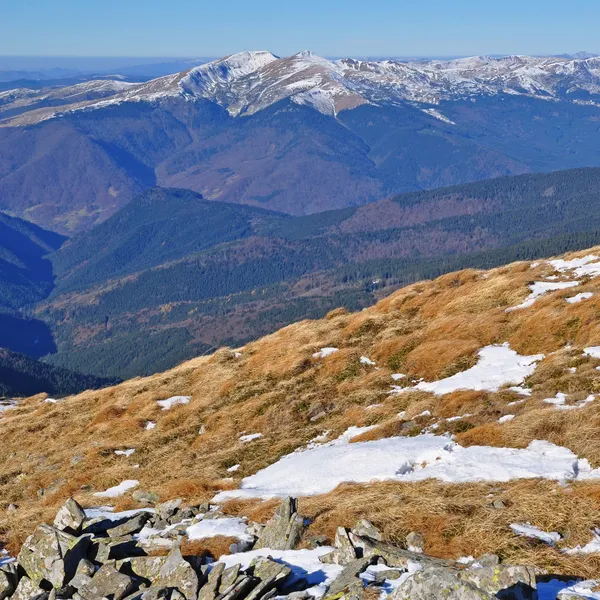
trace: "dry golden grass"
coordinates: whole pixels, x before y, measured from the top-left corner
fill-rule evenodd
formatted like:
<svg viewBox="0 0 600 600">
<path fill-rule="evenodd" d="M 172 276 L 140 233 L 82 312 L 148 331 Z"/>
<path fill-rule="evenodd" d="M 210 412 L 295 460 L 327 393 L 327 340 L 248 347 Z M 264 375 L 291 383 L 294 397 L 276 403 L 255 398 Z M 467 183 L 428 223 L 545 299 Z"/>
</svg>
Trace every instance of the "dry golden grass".
<svg viewBox="0 0 600 600">
<path fill-rule="evenodd" d="M 258 471 L 327 430 L 332 440 L 350 426 L 376 426 L 353 442 L 397 435 L 413 435 L 436 422 L 439 432 L 453 432 L 460 444 L 523 447 L 536 438 L 565 446 L 600 467 L 600 401 L 572 411 L 560 411 L 542 401 L 560 391 L 571 394 L 570 403 L 600 392 L 600 361 L 582 356 L 582 347 L 600 344 L 599 291 L 593 279 L 576 289 L 596 292 L 596 296 L 579 304 L 567 304 L 570 289 L 541 298 L 529 309 L 505 313 L 505 309 L 525 300 L 530 282 L 552 272 L 544 263 L 532 270 L 529 263 L 518 263 L 486 272 L 467 270 L 403 288 L 372 307 L 354 315 L 338 309 L 322 320 L 297 323 L 239 349 L 241 356 L 226 348 L 151 377 L 138 378 L 101 391 L 90 391 L 47 405 L 39 394 L 0 416 L 3 462 L 0 466 L 0 535 L 13 553 L 40 520 L 51 520 L 59 505 L 71 494 L 86 505 L 98 504 L 92 494 L 128 479 L 138 479 L 140 488 L 155 492 L 164 500 L 179 496 L 189 503 L 207 502 L 219 490 L 238 486 L 240 479 Z M 401 542 L 409 530 L 425 534 L 428 552 L 445 557 L 494 551 L 509 559 L 534 563 L 541 567 L 588 575 L 598 561 L 592 556 L 578 561 L 515 536 L 506 528 L 510 522 L 525 521 L 563 533 L 572 543 L 586 543 L 591 528 L 600 525 L 600 485 L 591 482 L 563 488 L 545 481 L 492 485 L 446 485 L 434 482 L 411 484 L 343 485 L 329 495 L 301 500 L 301 508 L 315 520 L 307 533 L 333 534 L 337 525 L 351 525 L 359 516 L 371 519 L 391 541 Z M 438 397 L 424 392 L 390 395 L 391 372 L 432 380 L 472 367 L 482 346 L 507 341 L 521 354 L 547 354 L 527 383 L 534 393 L 518 405 L 509 405 L 524 398 L 505 389 L 497 393 L 462 391 Z M 264 522 L 274 511 L 275 502 L 237 501 L 228 503 L 225 510 Z M 163 412 L 155 401 L 175 395 L 191 395 L 192 402 Z M 489 507 L 489 493 L 507 500 L 507 508 L 499 511 Z M 338 347 L 340 351 L 322 360 L 312 355 L 324 346 Z M 245 445 L 239 439 L 241 434 L 259 432 L 264 436 Z M 129 494 L 117 501 L 117 509 L 136 506 Z M 114 454 L 115 449 L 136 448 L 129 458 Z M 360 362 L 362 355 L 375 360 L 380 370 Z M 508 413 L 517 417 L 501 426 L 497 420 Z M 223 553 L 222 548 L 203 546 L 200 551 Z M 445 419 L 467 413 L 471 416 L 450 422 Z M 11 502 L 19 506 L 13 513 L 4 510 Z M 147 421 L 156 421 L 156 429 L 145 430 Z M 226 470 L 237 463 L 242 466 L 233 474 Z M 415 417 L 427 409 L 432 417 Z"/>
</svg>

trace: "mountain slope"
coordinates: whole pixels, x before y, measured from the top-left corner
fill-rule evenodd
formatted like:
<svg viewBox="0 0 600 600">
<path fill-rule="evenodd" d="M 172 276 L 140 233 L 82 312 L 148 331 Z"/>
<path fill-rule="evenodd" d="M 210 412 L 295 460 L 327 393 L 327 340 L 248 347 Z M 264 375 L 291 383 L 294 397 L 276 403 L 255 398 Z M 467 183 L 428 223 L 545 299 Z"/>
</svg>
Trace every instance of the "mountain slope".
<svg viewBox="0 0 600 600">
<path fill-rule="evenodd" d="M 52 326 L 59 352 L 47 358 L 55 364 L 98 375 L 126 377 L 151 373 L 223 344 L 240 344 L 301 318 L 317 318 L 339 305 L 355 310 L 374 303 L 385 290 L 466 266 L 489 267 L 511 259 L 532 258 L 600 243 L 600 222 L 598 217 L 600 169 L 586 169 L 542 175 L 519 176 L 406 195 L 360 207 L 296 218 L 255 208 L 208 202 L 190 191 L 157 189 L 145 193 L 99 227 L 72 239 L 52 256 L 57 278 L 56 289 L 49 300 L 39 304 L 35 315 Z"/>
<path fill-rule="evenodd" d="M 50 406 L 39 397 L 24 401 L 0 420 L 4 450 L 12 458 L 0 467 L 0 496 L 20 508 L 2 513 L 0 526 L 13 552 L 38 520 L 52 516 L 66 497 L 73 494 L 87 506 L 98 502 L 92 494 L 127 480 L 140 489 L 157 493 L 162 500 L 180 497 L 190 504 L 213 499 L 227 513 L 264 521 L 278 503 L 261 501 L 272 496 L 300 495 L 300 513 L 310 520 L 304 543 L 320 534 L 332 539 L 338 526 L 351 526 L 359 517 L 371 520 L 389 541 L 401 541 L 412 530 L 424 536 L 426 553 L 450 558 L 494 552 L 508 562 L 530 564 L 552 573 L 561 572 L 590 577 L 598 574 L 598 553 L 579 553 L 593 538 L 600 516 L 598 493 L 600 455 L 597 441 L 600 427 L 599 318 L 600 246 L 556 260 L 515 263 L 488 271 L 465 270 L 403 288 L 366 310 L 353 314 L 337 309 L 318 321 L 302 321 L 234 351 L 225 348 L 149 378 L 136 379 L 102 391 L 86 392 Z M 557 535 L 552 546 L 517 535 L 510 527 L 521 522 Z M 128 491 L 114 502 L 119 509 L 139 507 Z M 114 454 L 124 448 L 136 450 L 132 457 Z"/>
<path fill-rule="evenodd" d="M 0 208 L 67 234 L 88 229 L 108 218 L 143 189 L 157 185 L 192 189 L 210 200 L 248 204 L 297 215 L 365 204 L 389 195 L 507 175 L 598 165 L 599 59 L 509 57 L 498 59 L 478 57 L 453 61 L 408 62 L 330 61 L 306 52 L 282 59 L 265 52 L 243 53 L 140 84 L 100 81 L 45 91 L 15 90 L 0 98 Z"/>
</svg>

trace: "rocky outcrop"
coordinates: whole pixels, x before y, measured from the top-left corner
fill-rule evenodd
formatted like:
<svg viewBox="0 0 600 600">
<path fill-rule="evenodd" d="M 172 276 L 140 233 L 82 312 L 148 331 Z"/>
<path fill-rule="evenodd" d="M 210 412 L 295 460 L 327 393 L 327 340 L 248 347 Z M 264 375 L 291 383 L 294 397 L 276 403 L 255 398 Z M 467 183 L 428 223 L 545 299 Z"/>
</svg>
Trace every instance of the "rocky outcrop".
<svg viewBox="0 0 600 600">
<path fill-rule="evenodd" d="M 179 499 L 119 519 L 86 519 L 84 510 L 71 499 L 60 509 L 53 526 L 40 524 L 23 545 L 16 562 L 0 565 L 0 600 L 257 600 L 286 597 L 290 600 L 309 600 L 311 583 L 301 565 L 286 564 L 287 550 L 295 549 L 302 535 L 305 520 L 299 516 L 296 499 L 288 498 L 282 502 L 274 517 L 265 525 L 250 522 L 243 537 L 247 549 L 263 550 L 240 564 L 214 562 L 205 556 L 184 556 L 181 549 L 188 527 L 203 520 L 218 520 L 226 517 L 211 506 L 184 507 Z M 321 587 L 325 600 L 364 600 L 368 587 L 381 596 L 380 590 L 394 588 L 392 600 L 535 600 L 537 596 L 535 572 L 531 567 L 503 564 L 496 555 L 485 555 L 468 565 L 430 557 L 422 553 L 423 539 L 416 534 L 407 536 L 408 549 L 388 544 L 372 522 L 361 520 L 351 529 L 337 528 L 332 551 L 321 556 L 322 562 L 340 566 L 327 571 L 339 573 Z M 145 546 L 162 526 L 159 549 L 169 548 L 167 555 L 149 555 Z M 575 596 L 566 590 L 560 597 L 566 600 Z M 281 559 L 269 557 L 270 550 Z"/>
<path fill-rule="evenodd" d="M 257 541 L 255 547 L 258 548 L 270 548 L 276 550 L 286 550 L 294 548 L 300 540 L 304 529 L 304 518 L 298 514 L 297 500 L 293 498 L 286 498 L 280 505 L 272 519 L 268 521 Z"/>
</svg>

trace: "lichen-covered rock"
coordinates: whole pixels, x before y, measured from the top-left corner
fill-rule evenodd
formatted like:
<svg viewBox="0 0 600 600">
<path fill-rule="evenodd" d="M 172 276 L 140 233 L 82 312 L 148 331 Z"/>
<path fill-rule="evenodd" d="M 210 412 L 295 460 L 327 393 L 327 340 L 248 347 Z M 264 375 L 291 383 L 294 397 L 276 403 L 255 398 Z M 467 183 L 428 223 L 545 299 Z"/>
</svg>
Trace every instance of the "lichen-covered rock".
<svg viewBox="0 0 600 600">
<path fill-rule="evenodd" d="M 300 540 L 304 527 L 304 519 L 298 515 L 297 499 L 293 498 L 286 498 L 280 505 L 272 519 L 268 521 L 261 533 L 255 545 L 255 548 L 268 548 L 276 550 L 287 550 L 295 548 Z"/>
<path fill-rule="evenodd" d="M 495 596 L 460 578 L 457 572 L 451 569 L 434 567 L 417 572 L 401 584 L 394 592 L 392 596 L 393 600 L 478 600 L 496 600 Z"/>
<path fill-rule="evenodd" d="M 422 535 L 415 531 L 409 533 L 406 537 L 406 543 L 407 549 L 413 552 L 418 553 L 423 553 L 425 546 L 425 541 Z"/>
<path fill-rule="evenodd" d="M 29 600 L 34 597 L 44 593 L 44 591 L 30 579 L 27 577 L 22 577 L 19 581 L 15 591 L 11 597 L 11 600 Z"/>
<path fill-rule="evenodd" d="M 12 595 L 16 588 L 17 581 L 16 574 L 11 574 L 11 573 L 0 570 L 0 600 L 4 600 L 8 597 Z"/>
<path fill-rule="evenodd" d="M 291 569 L 285 565 L 266 558 L 259 558 L 251 563 L 250 568 L 254 577 L 260 581 L 252 591 L 247 595 L 246 600 L 259 600 L 272 592 L 276 592 L 278 585 L 284 581 L 291 572 Z"/>
<path fill-rule="evenodd" d="M 118 538 L 137 533 L 142 530 L 142 529 L 148 520 L 149 516 L 147 513 L 141 513 L 120 524 L 107 530 L 109 537 L 114 538 Z"/>
<path fill-rule="evenodd" d="M 224 563 L 215 563 L 209 573 L 206 581 L 200 590 L 198 597 L 198 600 L 215 600 L 215 599 L 219 593 L 220 582 L 225 569 Z"/>
<path fill-rule="evenodd" d="M 473 566 L 460 573 L 460 578 L 471 583 L 477 587 L 504 600 L 527 600 L 535 598 L 536 582 L 535 570 L 531 567 L 500 564 L 488 566 Z"/>
<path fill-rule="evenodd" d="M 84 600 L 100 600 L 104 598 L 109 598 L 112 600 L 121 600 L 133 591 L 135 587 L 133 579 L 129 576 L 118 571 L 113 563 L 108 563 L 103 565 L 95 574 L 88 583 L 78 591 Z"/>
<path fill-rule="evenodd" d="M 80 560 L 86 557 L 90 542 L 87 536 L 76 537 L 43 523 L 27 539 L 20 550 L 17 561 L 19 565 L 37 587 L 43 579 L 47 581 L 57 588 L 63 587 L 74 576 Z"/>
<path fill-rule="evenodd" d="M 321 562 L 326 563 L 332 563 L 342 565 L 344 565 L 356 559 L 357 555 L 356 550 L 351 540 L 347 530 L 343 527 L 337 527 L 334 543 L 335 550 L 325 555 L 320 558 Z M 362 539 L 357 536 L 353 536 L 354 540 Z"/>
<path fill-rule="evenodd" d="M 348 563 L 344 568 L 340 575 L 332 582 L 327 593 L 326 598 L 333 600 L 342 596 L 346 598 L 362 598 L 364 594 L 363 589 L 364 587 L 362 582 L 358 576 L 370 565 L 373 563 L 374 559 L 370 558 L 358 558 Z"/>
<path fill-rule="evenodd" d="M 177 547 L 171 550 L 153 583 L 156 587 L 168 587 L 175 588 L 181 592 L 187 600 L 196 600 L 198 592 L 199 584 L 198 576 L 193 568 L 183 557 L 179 548 Z"/>
<path fill-rule="evenodd" d="M 382 536 L 378 529 L 369 521 L 365 519 L 360 519 L 351 530 L 352 534 L 359 537 L 366 537 L 373 540 L 378 541 L 382 541 Z"/>
<path fill-rule="evenodd" d="M 79 535 L 86 517 L 83 509 L 73 498 L 69 498 L 59 510 L 53 523 L 55 528 L 73 535 Z"/>
</svg>

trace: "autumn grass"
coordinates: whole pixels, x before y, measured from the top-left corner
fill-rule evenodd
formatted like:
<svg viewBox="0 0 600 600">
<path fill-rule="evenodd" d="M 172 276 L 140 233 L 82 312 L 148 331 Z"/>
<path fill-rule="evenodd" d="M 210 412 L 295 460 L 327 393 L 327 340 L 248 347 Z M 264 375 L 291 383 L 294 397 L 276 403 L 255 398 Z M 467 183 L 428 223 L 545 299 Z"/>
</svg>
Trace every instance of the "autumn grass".
<svg viewBox="0 0 600 600">
<path fill-rule="evenodd" d="M 327 431 L 331 441 L 351 426 L 373 426 L 353 443 L 400 435 L 416 435 L 436 423 L 436 433 L 452 433 L 460 444 L 523 447 L 540 438 L 566 447 L 600 467 L 600 401 L 567 412 L 542 402 L 560 391 L 569 394 L 570 404 L 600 390 L 600 361 L 583 356 L 582 347 L 600 344 L 599 294 L 593 279 L 575 289 L 542 296 L 531 308 L 507 313 L 505 308 L 521 303 L 529 293 L 528 284 L 552 272 L 544 262 L 534 269 L 524 261 L 486 272 L 467 270 L 408 286 L 360 313 L 333 310 L 324 320 L 298 322 L 235 351 L 224 347 L 211 356 L 194 359 L 164 373 L 136 379 L 99 391 L 89 391 L 48 405 L 43 394 L 25 400 L 0 418 L 3 460 L 0 466 L 0 536 L 14 553 L 38 522 L 51 519 L 64 499 L 71 494 L 86 505 L 99 504 L 92 494 L 129 479 L 139 479 L 139 488 L 157 493 L 162 500 L 180 496 L 189 504 L 209 501 L 218 490 L 237 487 L 242 480 Z M 411 529 L 425 534 L 428 551 L 441 557 L 496 552 L 506 558 L 585 575 L 598 565 L 594 556 L 578 560 L 512 535 L 508 523 L 523 520 L 564 534 L 569 543 L 587 543 L 591 528 L 600 525 L 600 487 L 589 482 L 562 488 L 550 481 L 497 484 L 448 485 L 434 482 L 407 484 L 343 485 L 329 494 L 301 500 L 301 508 L 314 519 L 307 536 L 322 533 L 331 536 L 338 525 L 351 525 L 359 517 L 371 518 L 390 541 L 401 543 Z M 391 393 L 391 373 L 406 373 L 405 386 L 420 378 L 430 381 L 473 367 L 481 346 L 508 341 L 520 354 L 546 354 L 526 384 L 533 394 L 526 398 L 506 389 L 496 392 L 460 391 L 440 397 L 426 392 Z M 274 508 L 274 502 L 230 501 L 225 509 L 264 522 Z M 191 395 L 192 402 L 163 412 L 156 402 L 173 395 Z M 581 291 L 595 291 L 597 295 L 579 304 L 567 304 L 565 298 Z M 490 509 L 489 494 L 507 501 L 506 510 Z M 340 351 L 322 360 L 312 355 L 327 345 Z M 138 506 L 129 494 L 115 502 L 118 509 Z M 242 434 L 259 432 L 263 437 L 244 445 L 239 439 Z M 131 457 L 116 456 L 115 450 L 135 448 Z M 513 421 L 499 425 L 499 417 L 515 414 Z M 377 368 L 360 362 L 361 355 L 376 362 Z M 242 466 L 232 474 L 226 470 L 237 463 Z M 156 429 L 145 430 L 148 420 L 156 423 Z M 5 511 L 10 503 L 18 505 L 17 511 Z M 417 416 L 427 409 L 432 416 Z"/>
</svg>

